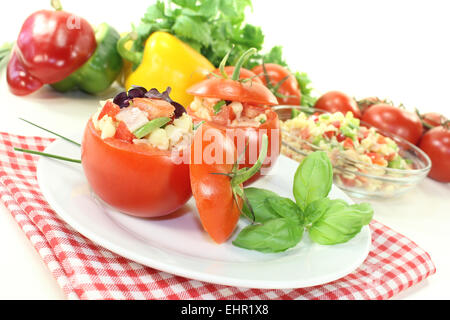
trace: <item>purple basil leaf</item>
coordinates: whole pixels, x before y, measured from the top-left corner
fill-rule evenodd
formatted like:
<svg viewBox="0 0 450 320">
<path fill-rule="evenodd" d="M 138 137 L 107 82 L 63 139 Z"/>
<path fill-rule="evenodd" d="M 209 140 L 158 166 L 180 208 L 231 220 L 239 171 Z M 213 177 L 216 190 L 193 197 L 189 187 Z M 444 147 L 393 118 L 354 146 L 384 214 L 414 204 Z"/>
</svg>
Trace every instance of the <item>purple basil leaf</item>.
<svg viewBox="0 0 450 320">
<path fill-rule="evenodd" d="M 121 108 L 124 108 L 129 106 L 129 102 L 128 97 L 126 92 L 121 92 L 115 96 L 113 100 L 113 103 L 117 105 Z"/>
<path fill-rule="evenodd" d="M 128 91 L 128 97 L 129 99 L 138 98 L 143 98 L 145 95 L 147 91 L 144 87 L 136 87 L 138 86 L 134 87 Z"/>
</svg>

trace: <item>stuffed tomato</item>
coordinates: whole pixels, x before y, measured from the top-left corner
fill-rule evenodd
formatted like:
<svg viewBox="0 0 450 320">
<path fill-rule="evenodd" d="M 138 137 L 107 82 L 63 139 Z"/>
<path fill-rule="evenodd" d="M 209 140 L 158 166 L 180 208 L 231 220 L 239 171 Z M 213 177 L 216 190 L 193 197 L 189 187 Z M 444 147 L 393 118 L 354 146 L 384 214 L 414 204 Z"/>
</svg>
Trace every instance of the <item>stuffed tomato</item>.
<svg viewBox="0 0 450 320">
<path fill-rule="evenodd" d="M 136 97 L 129 92 L 121 102 L 117 104 L 110 100 L 106 101 L 103 106 L 88 122 L 83 135 L 81 160 L 85 175 L 92 189 L 99 198 L 109 205 L 120 211 L 130 215 L 141 217 L 158 217 L 172 213 L 185 204 L 192 196 L 189 173 L 189 161 L 183 161 L 184 155 L 189 156 L 190 139 L 193 133 L 192 120 L 185 112 L 180 112 L 180 108 L 162 99 L 151 96 Z"/>
<path fill-rule="evenodd" d="M 227 135 L 233 138 L 238 154 L 246 153 L 239 163 L 240 168 L 253 166 L 257 159 L 261 146 L 261 139 L 265 133 L 268 137 L 268 150 L 266 159 L 259 172 L 246 182 L 246 186 L 255 181 L 263 174 L 267 173 L 271 167 L 275 164 L 280 152 L 281 139 L 279 122 L 277 113 L 270 107 L 278 104 L 277 99 L 269 89 L 262 84 L 258 78 L 241 78 L 240 66 L 244 59 L 240 59 L 233 71 L 231 78 L 222 66 L 222 77 L 211 77 L 189 88 L 187 92 L 195 97 L 193 101 L 186 109 L 188 113 L 196 123 L 203 121 L 207 122 L 209 126 L 225 131 Z"/>
</svg>

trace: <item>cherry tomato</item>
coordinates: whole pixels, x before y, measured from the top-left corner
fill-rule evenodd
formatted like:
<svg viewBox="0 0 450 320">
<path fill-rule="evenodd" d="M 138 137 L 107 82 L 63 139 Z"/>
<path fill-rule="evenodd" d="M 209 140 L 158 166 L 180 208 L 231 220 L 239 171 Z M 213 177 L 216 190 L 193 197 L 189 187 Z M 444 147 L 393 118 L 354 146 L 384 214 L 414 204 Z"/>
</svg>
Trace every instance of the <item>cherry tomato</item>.
<svg viewBox="0 0 450 320">
<path fill-rule="evenodd" d="M 277 105 L 278 103 L 276 98 L 264 85 L 253 82 L 249 82 L 243 83 L 229 79 L 217 78 L 211 78 L 202 81 L 194 85 L 187 90 L 187 93 L 195 96 L 211 98 L 218 98 L 224 100 L 242 102 L 265 105 Z"/>
<path fill-rule="evenodd" d="M 422 134 L 423 128 L 420 118 L 416 114 L 395 106 L 384 104 L 377 105 L 374 105 L 365 112 L 362 118 L 363 121 L 377 128 L 399 136 L 405 139 L 413 144 L 417 144 Z"/>
<path fill-rule="evenodd" d="M 260 84 L 264 84 L 263 83 L 260 78 L 256 76 L 253 72 L 245 68 L 241 67 L 240 72 L 240 79 L 252 79 L 252 81 Z M 236 67 L 232 66 L 226 66 L 224 69 L 225 73 L 230 77 L 231 77 Z M 216 69 L 213 73 L 219 75 L 221 75 L 220 69 Z"/>
<path fill-rule="evenodd" d="M 298 82 L 294 75 L 286 68 L 278 64 L 268 63 L 268 64 L 256 66 L 252 70 L 253 73 L 259 76 L 260 80 L 267 86 L 273 90 L 273 92 L 277 97 L 278 103 L 284 105 L 301 105 L 301 92 L 299 88 Z M 278 89 L 277 86 L 281 81 L 283 81 Z M 267 75 L 264 75 L 264 68 L 266 69 Z M 269 80 L 269 86 L 268 84 L 267 77 Z"/>
<path fill-rule="evenodd" d="M 190 175 L 192 192 L 195 199 L 201 222 L 204 229 L 215 242 L 220 244 L 224 242 L 229 238 L 236 226 L 240 216 L 243 203 L 241 197 L 234 197 L 229 176 L 223 175 L 230 173 L 237 158 L 237 155 L 233 141 L 229 139 L 223 131 L 216 128 L 205 122 L 196 132 L 193 143 L 191 145 L 191 154 Z M 208 151 L 213 145 L 218 146 L 222 146 L 221 150 L 215 149 L 214 157 L 213 161 L 207 157 L 212 155 Z M 232 161 L 226 161 L 227 158 Z"/>
<path fill-rule="evenodd" d="M 186 203 L 192 195 L 190 185 L 189 164 L 181 161 L 174 161 L 170 151 L 162 151 L 144 144 L 133 144 L 114 138 L 101 139 L 100 131 L 96 130 L 90 119 L 84 131 L 81 159 L 85 175 L 93 191 L 106 203 L 122 212 L 139 217 L 155 217 L 167 215 L 175 211 Z"/>
<path fill-rule="evenodd" d="M 340 112 L 345 115 L 348 111 L 352 112 L 356 118 L 361 118 L 361 113 L 357 104 L 355 100 L 351 97 L 341 92 L 337 91 L 330 91 L 321 96 L 316 102 L 314 107 L 323 110 L 327 111 L 331 113 Z"/>
<path fill-rule="evenodd" d="M 425 133 L 420 142 L 419 147 L 430 157 L 432 164 L 431 169 L 429 173 L 429 177 L 440 182 L 450 182 L 450 128 L 443 126 L 438 126 Z"/>
</svg>

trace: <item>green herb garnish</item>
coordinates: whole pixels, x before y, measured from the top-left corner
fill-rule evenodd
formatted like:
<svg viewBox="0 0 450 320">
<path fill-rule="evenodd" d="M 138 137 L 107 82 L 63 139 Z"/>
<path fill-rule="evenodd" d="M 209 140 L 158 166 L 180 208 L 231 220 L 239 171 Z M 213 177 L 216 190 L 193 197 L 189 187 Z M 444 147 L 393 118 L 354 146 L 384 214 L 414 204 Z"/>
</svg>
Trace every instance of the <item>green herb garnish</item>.
<svg viewBox="0 0 450 320">
<path fill-rule="evenodd" d="M 134 135 L 139 139 L 143 138 L 144 137 L 153 131 L 157 129 L 162 127 L 172 120 L 170 119 L 172 118 L 165 117 L 162 117 L 151 120 L 133 132 Z"/>
<path fill-rule="evenodd" d="M 323 245 L 332 245 L 347 242 L 360 232 L 362 227 L 370 222 L 373 216 L 373 210 L 369 204 L 365 203 L 350 205 L 341 199 L 333 200 L 328 198 L 332 183 L 333 175 L 331 163 L 325 152 L 317 151 L 308 155 L 297 168 L 294 178 L 293 191 L 295 202 L 288 198 L 284 198 L 269 190 L 254 188 L 246 188 L 244 191 L 247 201 L 243 209 L 244 215 L 250 218 L 249 205 L 254 216 L 253 224 L 246 227 L 241 231 L 233 242 L 234 245 L 243 248 L 268 253 L 282 252 L 297 245 L 301 240 L 305 231 L 309 232 L 310 240 Z"/>
<path fill-rule="evenodd" d="M 220 100 L 220 101 L 216 103 L 213 107 L 214 113 L 216 116 L 222 109 L 222 107 L 227 103 L 223 100 Z"/>
</svg>

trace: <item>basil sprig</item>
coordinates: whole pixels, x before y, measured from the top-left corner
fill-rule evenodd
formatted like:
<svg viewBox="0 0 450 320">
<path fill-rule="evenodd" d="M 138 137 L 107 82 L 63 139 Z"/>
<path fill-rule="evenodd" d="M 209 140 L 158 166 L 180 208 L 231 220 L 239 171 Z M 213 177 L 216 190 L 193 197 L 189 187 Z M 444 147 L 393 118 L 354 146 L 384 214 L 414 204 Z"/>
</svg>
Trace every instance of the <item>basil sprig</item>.
<svg viewBox="0 0 450 320">
<path fill-rule="evenodd" d="M 242 230 L 233 242 L 234 245 L 243 248 L 268 253 L 282 252 L 296 246 L 301 240 L 305 231 L 307 231 L 311 240 L 321 245 L 332 245 L 347 242 L 360 232 L 363 226 L 369 224 L 373 216 L 373 210 L 369 203 L 354 204 L 350 205 L 342 199 L 332 199 L 328 198 L 332 183 L 333 175 L 331 163 L 325 152 L 317 151 L 307 156 L 298 167 L 294 177 L 293 194 L 296 201 L 278 195 L 270 190 L 255 188 L 246 188 L 244 192 L 248 202 L 244 205 L 243 213 L 248 219 L 253 219 L 253 223 Z M 247 206 L 251 206 L 252 210 Z"/>
</svg>

